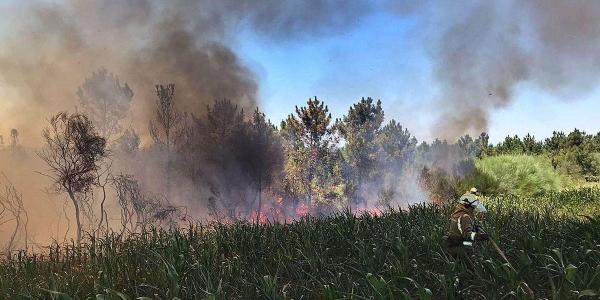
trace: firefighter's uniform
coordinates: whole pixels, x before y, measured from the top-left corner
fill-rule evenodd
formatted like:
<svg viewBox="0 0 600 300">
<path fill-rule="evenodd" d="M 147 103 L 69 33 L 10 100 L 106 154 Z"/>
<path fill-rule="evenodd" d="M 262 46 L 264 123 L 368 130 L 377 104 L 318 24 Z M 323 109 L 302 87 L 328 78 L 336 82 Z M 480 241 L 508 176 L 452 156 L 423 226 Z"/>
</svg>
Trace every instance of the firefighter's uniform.
<svg viewBox="0 0 600 300">
<path fill-rule="evenodd" d="M 459 202 L 455 207 L 451 217 L 450 225 L 447 236 L 445 236 L 445 247 L 449 254 L 456 258 L 464 255 L 468 255 L 472 250 L 473 242 L 477 240 L 487 240 L 487 234 L 483 233 L 480 228 L 476 223 L 474 213 L 476 210 L 485 211 L 485 209 L 479 201 L 477 194 L 477 190 L 475 188 L 461 196 Z"/>
</svg>

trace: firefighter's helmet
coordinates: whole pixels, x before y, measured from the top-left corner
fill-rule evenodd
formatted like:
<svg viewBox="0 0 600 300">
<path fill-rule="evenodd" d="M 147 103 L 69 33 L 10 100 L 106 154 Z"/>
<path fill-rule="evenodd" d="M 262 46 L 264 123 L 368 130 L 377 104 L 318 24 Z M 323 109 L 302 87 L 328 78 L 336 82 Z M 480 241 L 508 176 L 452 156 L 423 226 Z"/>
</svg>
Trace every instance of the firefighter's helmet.
<svg viewBox="0 0 600 300">
<path fill-rule="evenodd" d="M 472 207 L 477 212 L 485 213 L 487 210 L 478 197 L 479 193 L 476 188 L 473 187 L 471 190 L 459 198 L 459 202 L 464 205 L 468 207 Z"/>
<path fill-rule="evenodd" d="M 479 190 L 478 192 L 477 188 L 473 187 L 469 190 L 469 193 L 476 195 L 479 195 Z"/>
</svg>

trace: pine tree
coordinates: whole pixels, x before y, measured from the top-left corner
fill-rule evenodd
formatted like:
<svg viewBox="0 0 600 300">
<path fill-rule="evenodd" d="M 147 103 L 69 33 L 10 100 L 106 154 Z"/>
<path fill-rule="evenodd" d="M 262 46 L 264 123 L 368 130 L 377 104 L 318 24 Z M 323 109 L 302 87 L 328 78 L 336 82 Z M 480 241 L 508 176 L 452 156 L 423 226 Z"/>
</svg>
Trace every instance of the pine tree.
<svg viewBox="0 0 600 300">
<path fill-rule="evenodd" d="M 307 106 L 300 108 L 296 107 L 296 115 L 289 115 L 283 129 L 286 140 L 286 161 L 285 168 L 287 189 L 296 194 L 299 198 L 306 194 L 306 202 L 310 204 L 325 193 L 319 187 L 327 186 L 332 180 L 336 154 L 333 150 L 336 143 L 332 133 L 331 122 L 331 115 L 327 106 L 316 98 L 307 100 Z"/>
<path fill-rule="evenodd" d="M 175 88 L 174 84 L 169 84 L 165 86 L 161 85 L 155 85 L 157 99 L 154 118 L 149 123 L 149 128 L 150 134 L 158 148 L 166 153 L 166 164 L 165 168 L 166 184 L 166 190 L 167 198 L 170 199 L 171 195 L 171 182 L 172 152 L 175 145 L 183 134 L 184 126 L 184 116 L 178 110 L 175 105 Z"/>
<path fill-rule="evenodd" d="M 401 171 L 406 166 L 414 162 L 414 158 L 417 142 L 416 138 L 412 136 L 410 132 L 399 123 L 392 119 L 392 120 L 381 129 L 376 141 L 384 152 L 383 159 L 384 165 L 393 170 Z M 430 146 L 424 142 L 419 147 L 423 153 L 430 151 Z"/>
<path fill-rule="evenodd" d="M 126 83 L 122 85 L 117 77 L 105 69 L 101 69 L 93 73 L 91 77 L 85 79 L 85 82 L 78 88 L 77 93 L 82 109 L 98 129 L 100 135 L 108 139 L 122 131 L 119 123 L 127 114 L 134 94 L 130 87 Z"/>
<path fill-rule="evenodd" d="M 479 151 L 476 142 L 470 135 L 466 134 L 458 139 L 457 144 L 458 146 L 461 150 L 464 155 L 468 157 L 474 157 L 478 155 Z"/>
<path fill-rule="evenodd" d="M 529 134 L 527 134 L 523 139 L 523 145 L 524 153 L 528 155 L 536 155 L 541 154 L 542 150 L 542 146 L 541 142 L 536 142 L 535 137 Z"/>
<path fill-rule="evenodd" d="M 348 178 L 352 185 L 353 192 L 360 191 L 362 187 L 363 183 L 374 180 L 378 173 L 379 147 L 376 142 L 377 136 L 384 118 L 384 113 L 379 99 L 375 105 L 372 98 L 362 98 L 359 102 L 350 107 L 348 114 L 341 119 L 336 121 L 336 128 L 345 141 L 343 152 L 344 157 L 349 166 Z M 360 195 L 353 193 L 353 197 L 360 202 Z"/>
<path fill-rule="evenodd" d="M 275 131 L 275 126 L 267 120 L 265 114 L 260 112 L 257 107 L 250 122 L 250 147 L 245 151 L 250 157 L 252 177 L 254 180 L 258 193 L 257 218 L 259 218 L 262 210 L 262 196 L 264 189 L 272 184 L 275 176 L 281 172 L 282 152 L 281 143 Z"/>
<path fill-rule="evenodd" d="M 486 155 L 492 155 L 494 150 L 493 146 L 489 143 L 489 136 L 486 132 L 482 132 L 479 136 L 475 141 L 476 146 L 478 151 L 476 156 L 479 158 Z"/>
</svg>

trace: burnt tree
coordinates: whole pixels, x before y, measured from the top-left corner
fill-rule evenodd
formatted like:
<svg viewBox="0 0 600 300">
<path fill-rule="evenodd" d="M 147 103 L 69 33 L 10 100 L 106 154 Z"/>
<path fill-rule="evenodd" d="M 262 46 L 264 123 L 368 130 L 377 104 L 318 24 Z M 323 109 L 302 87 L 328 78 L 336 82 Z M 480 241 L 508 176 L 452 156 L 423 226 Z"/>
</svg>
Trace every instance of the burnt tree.
<svg viewBox="0 0 600 300">
<path fill-rule="evenodd" d="M 161 85 L 155 85 L 156 90 L 157 100 L 153 119 L 149 123 L 149 130 L 152 138 L 157 146 L 166 153 L 166 193 L 168 198 L 170 198 L 171 182 L 171 164 L 173 147 L 183 134 L 184 122 L 184 115 L 179 112 L 175 106 L 175 88 L 174 84 L 169 84 L 165 86 Z"/>
<path fill-rule="evenodd" d="M 13 222 L 15 225 L 11 235 L 6 245 L 6 251 L 9 252 L 14 249 L 18 234 L 21 234 L 24 240 L 25 246 L 27 249 L 27 233 L 28 215 L 23 203 L 23 196 L 15 187 L 5 174 L 1 173 L 0 180 L 0 225 Z"/>
<path fill-rule="evenodd" d="M 51 118 L 49 122 L 50 126 L 44 129 L 42 134 L 45 141 L 45 147 L 36 154 L 48 165 L 48 172 L 42 173 L 52 179 L 54 191 L 67 193 L 74 207 L 77 226 L 77 242 L 80 243 L 82 234 L 81 212 L 82 206 L 87 199 L 86 194 L 91 191 L 97 180 L 102 161 L 107 157 L 105 138 L 99 135 L 92 123 L 85 115 L 77 114 L 70 115 L 65 112 L 61 112 Z"/>
</svg>

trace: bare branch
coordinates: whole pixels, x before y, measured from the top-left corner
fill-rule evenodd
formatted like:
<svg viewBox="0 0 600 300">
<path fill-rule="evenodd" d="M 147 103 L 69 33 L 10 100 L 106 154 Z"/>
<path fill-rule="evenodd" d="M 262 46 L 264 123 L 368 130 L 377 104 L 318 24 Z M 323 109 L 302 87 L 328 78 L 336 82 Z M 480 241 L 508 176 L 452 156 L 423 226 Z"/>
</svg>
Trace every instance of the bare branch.
<svg viewBox="0 0 600 300">
<path fill-rule="evenodd" d="M 69 114 L 62 112 L 52 117 L 49 121 L 50 126 L 44 129 L 42 134 L 47 146 L 36 154 L 45 162 L 49 169 L 47 173 L 37 172 L 52 179 L 55 192 L 67 192 L 75 209 L 75 215 L 77 223 L 77 242 L 80 243 L 82 233 L 81 210 L 88 205 L 89 194 L 93 194 L 92 188 L 97 185 L 97 176 L 102 170 L 102 162 L 108 155 L 105 138 L 99 135 L 91 121 L 84 114 Z"/>
</svg>

